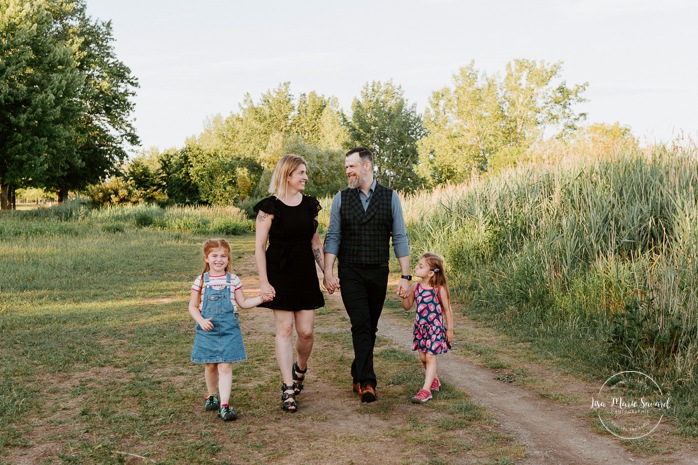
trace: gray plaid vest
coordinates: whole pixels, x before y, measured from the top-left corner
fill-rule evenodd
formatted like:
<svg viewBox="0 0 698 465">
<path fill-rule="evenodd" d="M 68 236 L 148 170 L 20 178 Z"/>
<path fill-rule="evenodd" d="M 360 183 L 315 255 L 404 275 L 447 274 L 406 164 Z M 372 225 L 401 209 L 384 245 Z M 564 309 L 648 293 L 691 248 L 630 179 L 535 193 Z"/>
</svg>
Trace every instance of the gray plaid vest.
<svg viewBox="0 0 698 465">
<path fill-rule="evenodd" d="M 341 205 L 340 209 L 341 227 L 341 237 L 338 258 L 341 263 L 346 264 L 376 266 L 389 264 L 389 250 L 393 219 L 392 212 L 392 190 L 377 183 L 367 210 L 364 211 L 359 195 L 359 189 L 346 189 L 341 192 Z"/>
</svg>

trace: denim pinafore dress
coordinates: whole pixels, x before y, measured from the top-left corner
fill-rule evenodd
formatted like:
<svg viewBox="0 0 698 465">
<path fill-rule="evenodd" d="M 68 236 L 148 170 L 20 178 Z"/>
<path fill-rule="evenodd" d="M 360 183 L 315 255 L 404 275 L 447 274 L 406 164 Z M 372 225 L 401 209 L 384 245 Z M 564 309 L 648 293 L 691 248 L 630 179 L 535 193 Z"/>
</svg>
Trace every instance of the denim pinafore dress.
<svg viewBox="0 0 698 465">
<path fill-rule="evenodd" d="M 224 288 L 219 290 L 211 287 L 208 271 L 204 276 L 204 283 L 202 283 L 202 315 L 205 319 L 212 318 L 213 327 L 212 331 L 204 331 L 197 322 L 196 327 L 196 334 L 191 357 L 191 361 L 195 363 L 217 363 L 243 361 L 247 359 L 237 315 L 234 310 L 231 300 L 231 274 L 226 273 L 226 284 Z"/>
</svg>

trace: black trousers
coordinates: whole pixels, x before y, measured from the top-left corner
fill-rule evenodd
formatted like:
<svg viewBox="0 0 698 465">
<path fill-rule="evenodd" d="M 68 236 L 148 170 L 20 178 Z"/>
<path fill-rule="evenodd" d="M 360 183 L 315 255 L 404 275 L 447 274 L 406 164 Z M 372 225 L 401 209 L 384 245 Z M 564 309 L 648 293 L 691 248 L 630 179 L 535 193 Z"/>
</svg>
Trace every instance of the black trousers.
<svg viewBox="0 0 698 465">
<path fill-rule="evenodd" d="M 351 322 L 352 339 L 355 357 L 351 367 L 351 373 L 354 383 L 359 382 L 363 385 L 367 384 L 376 387 L 377 383 L 376 376 L 374 371 L 373 356 L 378 323 L 386 296 L 389 270 L 387 265 L 376 268 L 340 264 L 338 268 L 338 276 L 340 280 L 341 297 Z"/>
</svg>

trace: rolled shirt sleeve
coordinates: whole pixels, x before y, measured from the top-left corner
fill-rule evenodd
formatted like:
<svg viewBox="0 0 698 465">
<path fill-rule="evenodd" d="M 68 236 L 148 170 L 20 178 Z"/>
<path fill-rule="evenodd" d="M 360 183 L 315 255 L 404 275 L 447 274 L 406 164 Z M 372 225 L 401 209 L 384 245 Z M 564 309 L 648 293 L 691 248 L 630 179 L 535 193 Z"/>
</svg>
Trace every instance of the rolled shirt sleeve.
<svg viewBox="0 0 698 465">
<path fill-rule="evenodd" d="M 338 256 L 341 237 L 341 219 L 340 215 L 341 201 L 341 192 L 338 192 L 334 198 L 331 206 L 330 219 L 324 243 L 324 252 Z"/>
<path fill-rule="evenodd" d="M 392 243 L 395 255 L 398 258 L 409 256 L 410 251 L 406 227 L 401 203 L 397 192 L 393 191 L 391 207 L 393 219 L 392 230 Z"/>
</svg>

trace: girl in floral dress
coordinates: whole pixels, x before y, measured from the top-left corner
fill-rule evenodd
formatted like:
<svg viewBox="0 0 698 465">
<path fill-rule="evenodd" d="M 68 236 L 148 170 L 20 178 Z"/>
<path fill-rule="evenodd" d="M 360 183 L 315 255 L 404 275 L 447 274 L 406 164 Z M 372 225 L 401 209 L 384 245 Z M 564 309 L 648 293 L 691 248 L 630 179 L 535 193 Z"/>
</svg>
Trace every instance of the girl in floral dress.
<svg viewBox="0 0 698 465">
<path fill-rule="evenodd" d="M 418 263 L 413 272 L 415 277 L 421 279 L 412 286 L 409 296 L 402 299 L 403 309 L 408 310 L 416 303 L 416 310 L 413 334 L 414 338 L 413 350 L 418 351 L 422 364 L 425 369 L 425 380 L 422 389 L 410 399 L 414 403 L 424 403 L 432 399 L 432 393 L 438 392 L 441 384 L 437 376 L 437 369 L 436 356 L 445 353 L 450 349 L 453 338 L 453 317 L 442 258 L 434 253 L 425 253 L 420 258 Z"/>
</svg>

